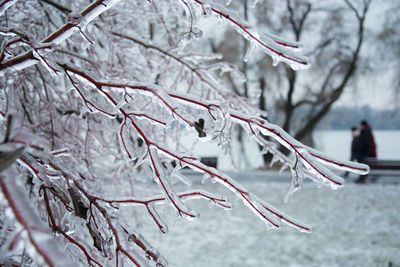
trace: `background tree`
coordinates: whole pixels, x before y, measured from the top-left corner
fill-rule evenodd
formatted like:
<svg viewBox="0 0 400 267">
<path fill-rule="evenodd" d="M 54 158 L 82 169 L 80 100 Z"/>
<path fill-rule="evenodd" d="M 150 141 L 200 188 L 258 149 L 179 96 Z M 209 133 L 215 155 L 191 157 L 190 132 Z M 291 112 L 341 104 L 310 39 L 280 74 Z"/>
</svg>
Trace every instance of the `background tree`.
<svg viewBox="0 0 400 267">
<path fill-rule="evenodd" d="M 399 110 L 400 88 L 400 62 L 399 58 L 400 54 L 400 30 L 398 26 L 400 22 L 400 4 L 385 0 L 377 1 L 380 6 L 380 10 L 376 13 L 379 19 L 374 34 L 373 47 L 369 50 L 373 53 L 379 56 L 380 61 L 373 65 L 372 69 L 378 76 L 387 78 L 388 76 L 390 80 L 389 87 L 394 91 L 394 97 L 392 98 L 393 102 L 388 104 L 393 104 L 397 111 Z"/>
<path fill-rule="evenodd" d="M 169 230 L 157 210 L 157 205 L 164 204 L 179 216 L 189 219 L 197 218 L 198 214 L 182 201 L 200 197 L 224 208 L 230 208 L 227 198 L 202 191 L 197 184 L 188 191 L 178 192 L 173 185 L 178 181 L 189 184 L 190 180 L 182 174 L 181 169 L 189 168 L 204 175 L 204 180 L 210 179 L 231 190 L 269 228 L 279 228 L 283 221 L 302 231 L 311 231 L 310 227 L 291 218 L 247 190 L 227 175 L 214 168 L 202 164 L 189 145 L 181 142 L 183 135 L 192 134 L 199 141 L 215 142 L 229 150 L 233 125 L 239 125 L 263 147 L 292 169 L 293 179 L 290 194 L 300 188 L 305 176 L 335 188 L 344 183 L 330 168 L 366 173 L 369 166 L 333 159 L 298 142 L 277 126 L 262 118 L 262 111 L 253 106 L 248 99 L 240 97 L 231 91 L 219 74 L 228 71 L 236 72 L 234 66 L 219 61 L 219 55 L 198 53 L 191 49 L 190 43 L 200 37 L 201 33 L 196 26 L 198 17 L 214 16 L 231 25 L 243 36 L 276 60 L 282 61 L 296 69 L 309 67 L 309 60 L 296 51 L 299 44 L 260 32 L 232 14 L 226 8 L 214 3 L 197 0 L 148 2 L 108 0 L 86 1 L 17 1 L 3 0 L 0 5 L 1 46 L 0 63 L 1 102 L 0 106 L 2 142 L 0 148 L 0 185 L 1 191 L 0 208 L 0 260 L 1 264 L 18 265 L 32 259 L 53 266 L 74 266 L 78 263 L 102 266 L 120 266 L 125 264 L 143 266 L 154 264 L 163 266 L 168 263 L 145 239 L 132 221 L 132 213 L 139 208 L 145 209 L 156 228 L 164 234 Z M 264 139 L 267 134 L 293 152 L 290 157 L 281 154 L 274 144 Z M 161 194 L 154 195 L 142 184 L 154 179 Z"/>
<path fill-rule="evenodd" d="M 361 49 L 365 41 L 365 21 L 371 1 L 335 1 L 334 5 L 330 2 L 295 0 L 288 0 L 283 4 L 272 1 L 254 10 L 247 8 L 247 1 L 235 4 L 240 8 L 240 4 L 244 13 L 251 13 L 250 17 L 258 23 L 259 27 L 272 28 L 277 33 L 289 39 L 299 41 L 305 44 L 304 53 L 310 57 L 313 63 L 312 71 L 296 71 L 288 65 L 280 64 L 274 67 L 273 60 L 258 53 L 249 56 L 248 52 L 240 53 L 240 47 L 230 51 L 229 42 L 223 42 L 216 50 L 227 56 L 226 60 L 237 63 L 244 59 L 248 62 L 241 69 L 249 79 L 243 92 L 237 92 L 247 96 L 251 94 L 255 97 L 259 97 L 259 108 L 268 112 L 269 118 L 295 137 L 309 145 L 313 145 L 312 134 L 319 122 L 328 114 L 334 103 L 338 101 L 346 88 L 350 85 L 355 75 L 367 67 L 361 57 Z M 242 46 L 247 51 L 252 51 L 246 48 L 251 46 L 251 41 Z M 230 38 L 231 33 L 227 33 L 225 37 Z M 233 83 L 233 79 L 227 78 Z"/>
</svg>

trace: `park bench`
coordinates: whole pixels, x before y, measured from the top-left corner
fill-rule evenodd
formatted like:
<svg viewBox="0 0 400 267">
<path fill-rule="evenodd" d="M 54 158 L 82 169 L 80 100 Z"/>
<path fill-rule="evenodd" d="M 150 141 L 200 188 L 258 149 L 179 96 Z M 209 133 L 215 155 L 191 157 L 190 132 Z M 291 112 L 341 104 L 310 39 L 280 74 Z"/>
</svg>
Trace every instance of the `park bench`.
<svg viewBox="0 0 400 267">
<path fill-rule="evenodd" d="M 211 167 L 216 168 L 217 168 L 218 162 L 218 158 L 216 157 L 201 157 L 200 161 L 204 164 Z"/>
<path fill-rule="evenodd" d="M 370 172 L 367 177 L 371 177 L 374 181 L 382 176 L 385 176 L 400 177 L 400 160 L 387 160 L 372 158 L 367 158 L 366 162 L 364 162 L 370 166 Z"/>
</svg>

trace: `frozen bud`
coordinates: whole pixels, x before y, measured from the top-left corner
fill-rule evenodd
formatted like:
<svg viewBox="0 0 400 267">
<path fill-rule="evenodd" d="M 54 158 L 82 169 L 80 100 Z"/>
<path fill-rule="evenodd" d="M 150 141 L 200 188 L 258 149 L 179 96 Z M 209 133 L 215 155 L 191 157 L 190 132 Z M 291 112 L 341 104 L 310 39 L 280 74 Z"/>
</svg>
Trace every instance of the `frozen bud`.
<svg viewBox="0 0 400 267">
<path fill-rule="evenodd" d="M 186 41 L 190 41 L 194 40 L 199 39 L 201 38 L 203 33 L 202 32 L 201 30 L 195 27 L 191 30 L 192 31 L 187 32 L 182 35 L 181 40 Z"/>
<path fill-rule="evenodd" d="M 203 4 L 202 7 L 202 14 L 204 17 L 208 17 L 212 15 L 212 7 L 208 4 Z"/>
<path fill-rule="evenodd" d="M 192 31 L 194 34 L 196 39 L 200 39 L 202 37 L 203 33 L 199 28 L 195 27 L 192 29 Z"/>
<path fill-rule="evenodd" d="M 68 16 L 68 23 L 73 25 L 77 25 L 81 22 L 82 18 L 82 15 L 80 13 L 76 12 L 71 12 Z"/>
</svg>

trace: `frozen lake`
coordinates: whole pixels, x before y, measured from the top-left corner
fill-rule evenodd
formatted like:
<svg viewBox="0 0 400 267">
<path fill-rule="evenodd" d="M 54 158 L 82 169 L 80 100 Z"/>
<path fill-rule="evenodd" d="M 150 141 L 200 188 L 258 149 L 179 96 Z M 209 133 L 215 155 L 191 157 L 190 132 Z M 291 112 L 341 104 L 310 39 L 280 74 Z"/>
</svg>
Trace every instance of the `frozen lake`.
<svg viewBox="0 0 400 267">
<path fill-rule="evenodd" d="M 316 145 L 318 150 L 323 151 L 335 157 L 339 158 L 350 159 L 350 150 L 352 137 L 350 131 L 340 130 L 342 131 L 336 130 L 338 131 L 318 131 L 314 134 Z M 388 130 L 374 130 L 375 139 L 377 144 L 377 148 L 378 158 L 383 159 L 395 159 L 400 160 L 400 131 Z"/>
<path fill-rule="evenodd" d="M 262 157 L 256 144 L 251 139 L 245 140 L 245 151 L 243 152 L 235 141 L 231 153 L 219 148 L 216 144 L 209 142 L 200 142 L 190 150 L 196 155 L 218 157 L 218 165 L 221 170 L 231 170 L 235 167 L 231 165 L 231 155 L 233 155 L 237 163 L 236 167 L 242 170 L 251 170 L 263 166 Z M 314 135 L 316 146 L 317 149 L 326 153 L 329 155 L 339 159 L 349 159 L 350 155 L 351 141 L 352 139 L 350 130 L 327 130 L 325 131 L 317 131 Z M 378 158 L 383 159 L 393 159 L 400 160 L 400 130 L 376 130 L 374 133 L 377 145 Z M 196 135 L 184 138 L 184 143 L 189 144 L 196 138 Z"/>
</svg>

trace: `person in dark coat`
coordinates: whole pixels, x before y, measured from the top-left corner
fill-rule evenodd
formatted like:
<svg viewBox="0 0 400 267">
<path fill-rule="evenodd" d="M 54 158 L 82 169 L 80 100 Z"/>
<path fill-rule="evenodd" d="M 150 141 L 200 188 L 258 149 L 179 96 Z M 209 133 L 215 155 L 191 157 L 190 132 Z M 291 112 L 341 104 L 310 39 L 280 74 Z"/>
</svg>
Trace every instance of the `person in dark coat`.
<svg viewBox="0 0 400 267">
<path fill-rule="evenodd" d="M 364 163 L 366 159 L 366 158 L 370 156 L 372 152 L 372 136 L 370 127 L 368 127 L 368 124 L 364 121 L 363 120 L 360 124 L 360 128 L 359 145 L 359 161 L 360 163 Z"/>
<path fill-rule="evenodd" d="M 352 136 L 351 151 L 351 155 L 350 160 L 359 162 L 360 158 L 359 153 L 360 155 L 360 140 L 359 142 L 360 133 L 359 129 L 356 127 L 352 127 L 351 130 Z"/>
<path fill-rule="evenodd" d="M 360 132 L 358 128 L 354 126 L 354 127 L 351 128 L 352 139 L 351 148 L 351 153 L 350 160 L 359 162 L 360 158 L 359 153 L 360 155 L 360 144 L 359 140 Z M 343 177 L 347 177 L 349 174 L 349 172 L 345 172 Z"/>
<path fill-rule="evenodd" d="M 367 158 L 370 157 L 376 157 L 376 146 L 373 133 L 371 128 L 369 124 L 364 120 L 365 121 L 361 121 L 360 126 L 359 147 L 359 162 L 361 163 L 365 163 Z M 367 175 L 360 175 L 360 177 L 354 182 L 359 183 L 365 183 Z"/>
</svg>

